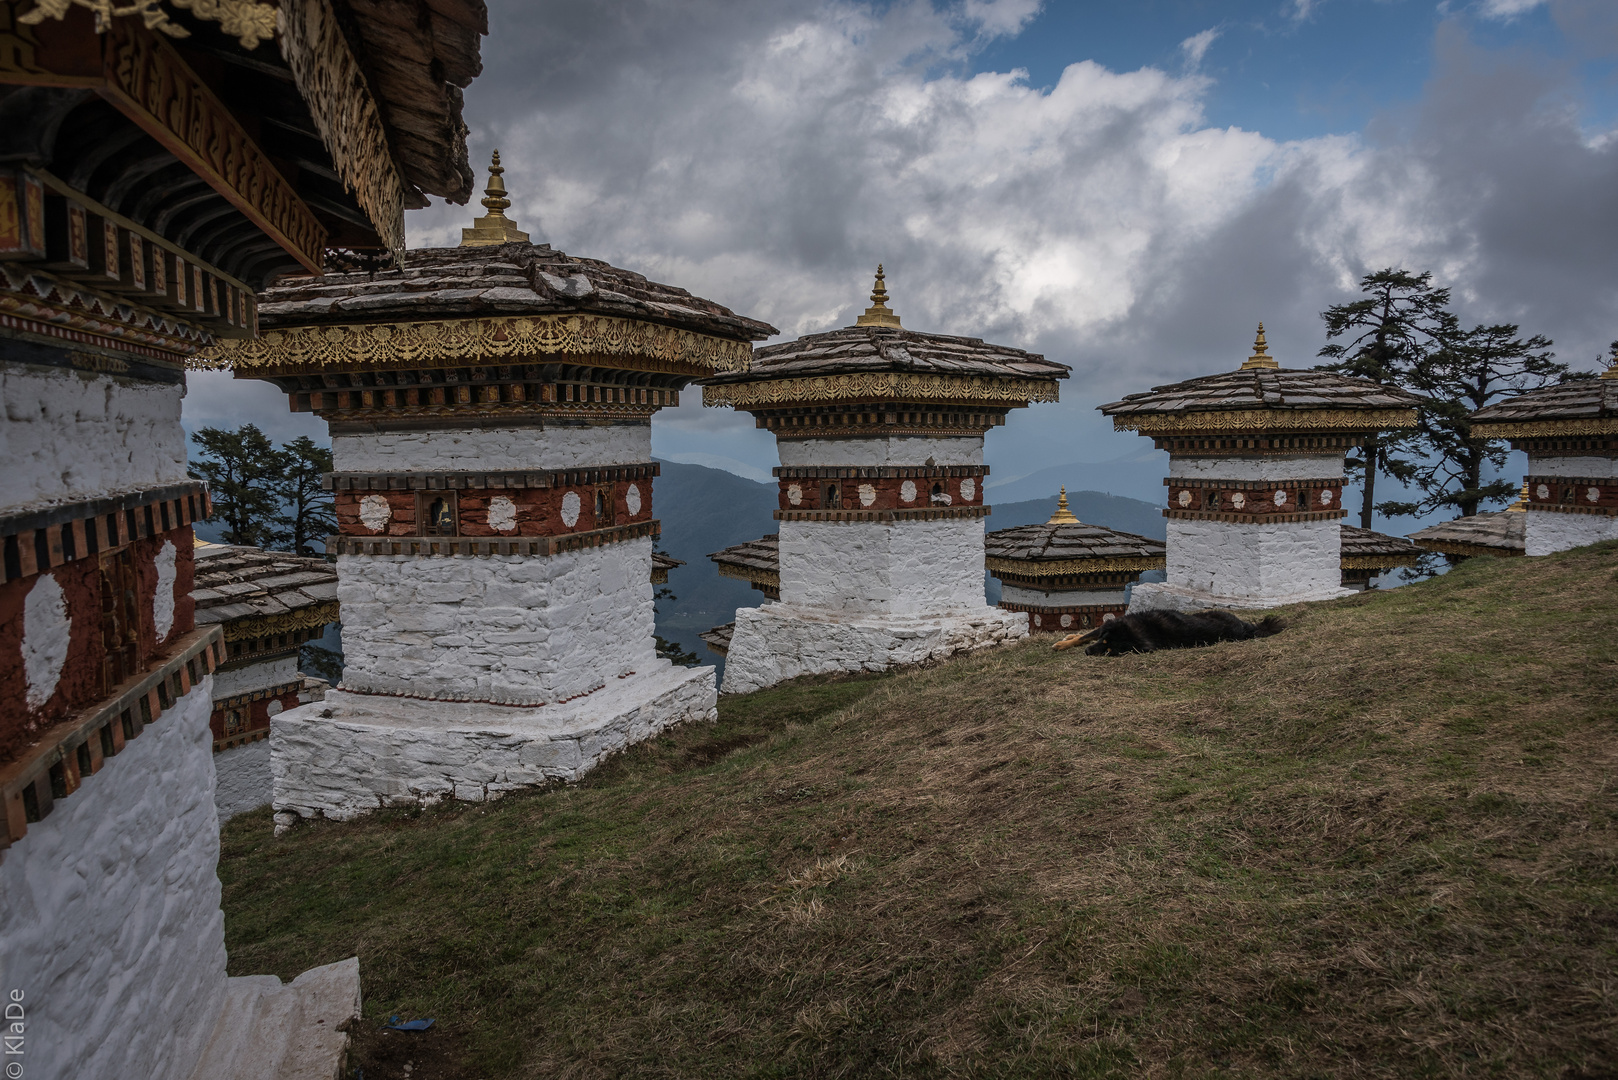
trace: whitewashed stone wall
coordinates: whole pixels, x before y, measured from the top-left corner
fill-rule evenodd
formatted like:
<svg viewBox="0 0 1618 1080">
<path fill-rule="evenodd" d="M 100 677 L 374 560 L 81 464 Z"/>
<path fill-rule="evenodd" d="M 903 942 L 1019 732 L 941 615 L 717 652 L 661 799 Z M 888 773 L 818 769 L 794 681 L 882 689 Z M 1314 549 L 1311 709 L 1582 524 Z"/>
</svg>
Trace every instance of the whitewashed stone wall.
<svg viewBox="0 0 1618 1080">
<path fill-rule="evenodd" d="M 1597 479 L 1618 477 L 1618 457 L 1584 457 L 1553 455 L 1528 455 L 1528 475 Z"/>
<path fill-rule="evenodd" d="M 54 810 L 0 858 L 0 987 L 23 990 L 26 1019 L 25 1077 L 29 1080 L 170 1080 L 189 1076 L 213 1028 L 227 976 L 220 891 L 216 870 L 219 849 L 209 717 L 212 698 L 211 679 L 204 679 Z"/>
<path fill-rule="evenodd" d="M 1125 589 L 1105 590 L 1074 590 L 1058 592 L 1048 592 L 1009 585 L 1002 585 L 1002 602 L 1054 607 L 1092 605 L 1121 605 L 1127 602 L 1128 593 Z"/>
<path fill-rule="evenodd" d="M 516 427 L 473 430 L 374 433 L 332 436 L 334 470 L 348 472 L 474 471 L 484 470 L 561 469 L 641 463 L 652 459 L 650 424 L 614 424 L 599 426 Z"/>
<path fill-rule="evenodd" d="M 1340 586 L 1340 524 L 1334 519 L 1288 523 L 1235 523 L 1168 519 L 1166 582 L 1135 585 L 1131 593 L 1131 611 L 1164 608 L 1191 609 L 1214 606 L 1264 607 L 1332 598 L 1350 594 Z"/>
<path fill-rule="evenodd" d="M 216 776 L 215 803 L 221 824 L 238 814 L 253 810 L 271 803 L 273 795 L 271 772 L 271 748 L 269 739 L 261 739 L 214 753 Z"/>
<path fill-rule="evenodd" d="M 799 607 L 784 602 L 737 610 L 735 629 L 727 655 L 723 690 L 727 693 L 750 693 L 805 674 L 880 672 L 896 666 L 946 659 L 956 653 L 1005 644 L 1029 635 L 1028 614 L 987 607 L 981 604 L 971 613 L 933 617 L 883 614 L 866 615 L 834 613 L 821 608 Z"/>
<path fill-rule="evenodd" d="M 1170 478 L 1266 481 L 1336 478 L 1342 476 L 1344 456 L 1340 453 L 1319 455 L 1303 455 L 1282 457 L 1214 458 L 1171 456 L 1169 470 Z"/>
<path fill-rule="evenodd" d="M 550 556 L 338 556 L 338 596 L 343 612 L 345 668 L 343 689 L 450 700 L 535 704 L 563 701 L 650 665 L 655 658 L 653 600 L 650 579 L 652 540 L 645 538 Z"/>
<path fill-rule="evenodd" d="M 956 612 L 983 608 L 984 526 L 983 519 L 949 519 L 933 521 L 865 522 L 780 521 L 781 598 L 785 603 L 848 612 L 915 614 Z"/>
<path fill-rule="evenodd" d="M 220 700 L 241 694 L 298 681 L 298 654 L 286 655 L 238 667 L 225 668 L 216 672 L 214 678 L 214 697 Z"/>
<path fill-rule="evenodd" d="M 1529 510 L 1525 526 L 1525 555 L 1530 556 L 1541 556 L 1606 540 L 1618 539 L 1618 517 Z"/>
<path fill-rule="evenodd" d="M 69 502 L 187 480 L 185 436 L 180 421 L 183 387 L 155 385 L 62 369 L 7 365 L 0 369 L 0 401 L 5 409 L 0 434 L 0 507 L 9 511 Z"/>
<path fill-rule="evenodd" d="M 331 691 L 325 700 L 282 713 L 272 721 L 271 761 L 278 832 L 302 817 L 323 816 L 343 821 L 382 807 L 433 803 L 450 798 L 480 802 L 529 785 L 575 780 L 611 753 L 641 741 L 676 723 L 718 719 L 713 667 L 679 668 L 657 657 L 633 677 L 615 681 L 577 701 L 531 709 L 379 698 Z"/>
<path fill-rule="evenodd" d="M 931 457 L 936 465 L 983 465 L 983 437 L 888 436 L 844 439 L 826 438 L 777 440 L 778 455 L 783 466 L 843 465 L 864 467 L 890 465 L 920 466 Z"/>
</svg>

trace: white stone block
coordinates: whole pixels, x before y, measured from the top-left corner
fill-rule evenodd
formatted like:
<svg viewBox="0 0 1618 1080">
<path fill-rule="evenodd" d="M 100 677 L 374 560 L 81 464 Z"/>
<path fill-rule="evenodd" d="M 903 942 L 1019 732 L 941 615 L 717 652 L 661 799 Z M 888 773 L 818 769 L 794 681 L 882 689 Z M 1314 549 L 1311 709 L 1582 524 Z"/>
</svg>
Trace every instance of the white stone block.
<svg viewBox="0 0 1618 1080">
<path fill-rule="evenodd" d="M 779 555 L 782 601 L 796 605 L 848 613 L 943 614 L 983 608 L 984 526 L 983 519 L 946 519 L 937 521 L 857 522 L 781 521 Z"/>
<path fill-rule="evenodd" d="M 1169 477 L 1183 479 L 1212 479 L 1250 481 L 1271 481 L 1342 478 L 1344 458 L 1342 453 L 1246 458 L 1239 457 L 1213 458 L 1170 456 Z"/>
<path fill-rule="evenodd" d="M 297 669 L 298 657 L 295 653 L 291 655 L 276 657 L 240 666 L 223 668 L 216 672 L 214 678 L 214 693 L 216 701 L 243 694 L 296 682 L 300 679 Z"/>
<path fill-rule="evenodd" d="M 284 712 L 272 720 L 271 759 L 278 830 L 292 823 L 291 815 L 347 820 L 381 807 L 432 803 L 448 797 L 481 802 L 524 787 L 577 779 L 604 757 L 680 722 L 717 720 L 717 700 L 713 667 L 681 668 L 657 658 L 629 678 L 615 679 L 583 698 L 541 708 L 522 708 L 359 695 L 331 690 L 324 701 Z"/>
<path fill-rule="evenodd" d="M 333 435 L 334 469 L 340 472 L 470 471 L 566 469 L 642 463 L 652 460 L 650 425 L 645 423 L 618 423 L 586 426 L 532 426 L 444 431 L 390 432 Z"/>
<path fill-rule="evenodd" d="M 920 466 L 932 459 L 935 465 L 982 466 L 984 439 L 980 436 L 941 437 L 898 435 L 845 439 L 833 438 L 779 439 L 776 445 L 782 466 L 883 466 L 887 465 Z"/>
<path fill-rule="evenodd" d="M 1547 476 L 1577 478 L 1606 479 L 1618 477 L 1618 457 L 1607 457 L 1555 455 L 1539 455 L 1529 454 L 1528 459 L 1528 474 L 1532 476 Z"/>
<path fill-rule="evenodd" d="M 1192 610 L 1209 607 L 1262 608 L 1345 596 L 1353 592 L 1341 586 L 1341 537 L 1338 520 L 1242 523 L 1170 518 L 1167 522 L 1167 562 L 1165 583 L 1136 584 L 1131 592 L 1130 612 L 1160 608 Z"/>
<path fill-rule="evenodd" d="M 1053 607 L 1063 607 L 1093 605 L 1121 605 L 1127 603 L 1128 593 L 1123 589 L 1047 591 L 1009 585 L 1002 585 L 1002 602 Z"/>
<path fill-rule="evenodd" d="M 1528 510 L 1526 514 L 1525 533 L 1525 555 L 1530 556 L 1541 556 L 1606 540 L 1618 539 L 1618 517 L 1604 515 L 1563 513 L 1551 511 Z"/>
<path fill-rule="evenodd" d="M 270 766 L 270 744 L 267 738 L 219 751 L 213 755 L 216 776 L 215 803 L 221 824 L 235 816 L 270 804 L 273 795 Z"/>
<path fill-rule="evenodd" d="M 743 693 L 762 689 L 801 675 L 840 672 L 877 672 L 901 665 L 941 660 L 957 653 L 1008 643 L 1028 636 L 1028 615 L 981 605 L 976 610 L 933 616 L 912 616 L 892 614 L 842 614 L 821 608 L 797 606 L 784 602 L 737 610 L 735 629 L 728 652 L 723 690 L 727 693 Z"/>
</svg>

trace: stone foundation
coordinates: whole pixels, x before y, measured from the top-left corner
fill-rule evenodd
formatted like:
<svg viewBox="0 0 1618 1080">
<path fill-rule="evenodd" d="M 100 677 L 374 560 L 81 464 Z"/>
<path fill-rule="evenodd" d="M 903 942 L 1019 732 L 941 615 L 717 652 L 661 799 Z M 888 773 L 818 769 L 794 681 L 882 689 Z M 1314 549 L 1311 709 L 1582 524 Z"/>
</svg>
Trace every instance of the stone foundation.
<svg viewBox="0 0 1618 1080">
<path fill-rule="evenodd" d="M 1341 584 L 1341 534 L 1337 520 L 1238 523 L 1209 520 L 1170 519 L 1167 523 L 1166 582 L 1137 584 L 1131 594 L 1129 612 L 1158 609 L 1197 610 L 1213 607 L 1260 609 L 1351 595 Z"/>
<path fill-rule="evenodd" d="M 347 820 L 382 807 L 435 803 L 447 798 L 481 801 L 529 786 L 577 779 L 608 755 L 680 722 L 717 720 L 714 668 L 676 668 L 665 660 L 654 659 L 638 672 L 574 701 L 540 707 L 517 707 L 401 698 L 330 690 L 325 700 L 282 713 L 272 721 L 271 764 L 278 831 L 302 816 Z"/>
<path fill-rule="evenodd" d="M 1526 556 L 1541 556 L 1606 540 L 1618 539 L 1618 517 L 1601 514 L 1578 514 L 1549 511 L 1528 510 L 1525 526 Z"/>
<path fill-rule="evenodd" d="M 236 815 L 267 805 L 272 801 L 273 789 L 270 766 L 270 743 L 266 738 L 214 753 L 216 777 L 215 802 L 221 824 Z"/>
<path fill-rule="evenodd" d="M 1028 615 L 984 606 L 956 613 L 924 616 L 851 614 L 779 603 L 737 611 L 734 634 L 726 657 L 725 693 L 742 693 L 762 689 L 801 675 L 841 672 L 883 671 L 894 666 L 940 660 L 955 654 L 1018 640 L 1028 635 Z"/>
</svg>

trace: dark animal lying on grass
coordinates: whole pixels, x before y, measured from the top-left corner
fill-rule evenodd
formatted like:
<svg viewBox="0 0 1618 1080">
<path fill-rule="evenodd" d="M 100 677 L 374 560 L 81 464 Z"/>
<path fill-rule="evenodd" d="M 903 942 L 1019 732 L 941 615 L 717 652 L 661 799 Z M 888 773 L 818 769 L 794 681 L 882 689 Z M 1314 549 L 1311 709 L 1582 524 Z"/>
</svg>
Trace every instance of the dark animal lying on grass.
<svg viewBox="0 0 1618 1080">
<path fill-rule="evenodd" d="M 1101 626 L 1081 634 L 1071 635 L 1053 646 L 1059 650 L 1085 645 L 1087 655 L 1121 655 L 1131 652 L 1150 652 L 1162 649 L 1200 647 L 1223 641 L 1236 641 L 1275 635 L 1285 628 L 1284 621 L 1275 616 L 1268 616 L 1258 623 L 1249 623 L 1228 610 L 1210 610 L 1192 613 L 1158 610 L 1131 614 L 1105 622 Z"/>
</svg>

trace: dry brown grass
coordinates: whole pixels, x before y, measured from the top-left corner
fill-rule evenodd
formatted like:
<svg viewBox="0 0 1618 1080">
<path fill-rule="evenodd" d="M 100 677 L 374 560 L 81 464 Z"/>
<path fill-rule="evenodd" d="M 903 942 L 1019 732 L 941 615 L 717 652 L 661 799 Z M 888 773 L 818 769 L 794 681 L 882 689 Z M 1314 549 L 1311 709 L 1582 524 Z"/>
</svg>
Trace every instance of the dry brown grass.
<svg viewBox="0 0 1618 1080">
<path fill-rule="evenodd" d="M 231 825 L 223 867 L 233 972 L 298 970 L 358 950 L 370 1014 L 435 1014 L 467 1047 L 466 1076 L 875 1075 L 1616 1076 L 1618 1059 L 1618 545 L 1545 559 L 1471 563 L 1438 582 L 1287 612 L 1293 626 L 1279 638 L 1107 660 L 1033 644 L 877 679 L 809 684 L 723 701 L 719 726 L 682 730 L 615 760 L 579 788 L 267 838 L 262 819 Z"/>
</svg>

